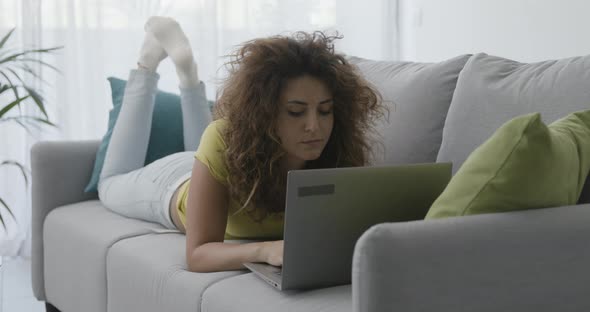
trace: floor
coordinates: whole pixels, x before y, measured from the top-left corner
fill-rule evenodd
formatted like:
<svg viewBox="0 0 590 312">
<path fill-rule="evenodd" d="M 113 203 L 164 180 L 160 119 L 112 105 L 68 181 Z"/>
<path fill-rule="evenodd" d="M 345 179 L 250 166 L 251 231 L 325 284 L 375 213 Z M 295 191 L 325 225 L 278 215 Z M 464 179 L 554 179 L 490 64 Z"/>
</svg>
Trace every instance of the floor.
<svg viewBox="0 0 590 312">
<path fill-rule="evenodd" d="M 44 303 L 37 301 L 32 292 L 30 269 L 31 264 L 30 259 L 16 258 L 3 259 L 2 267 L 0 270 L 0 281 L 2 284 L 0 298 L 0 312 L 45 312 Z"/>
</svg>

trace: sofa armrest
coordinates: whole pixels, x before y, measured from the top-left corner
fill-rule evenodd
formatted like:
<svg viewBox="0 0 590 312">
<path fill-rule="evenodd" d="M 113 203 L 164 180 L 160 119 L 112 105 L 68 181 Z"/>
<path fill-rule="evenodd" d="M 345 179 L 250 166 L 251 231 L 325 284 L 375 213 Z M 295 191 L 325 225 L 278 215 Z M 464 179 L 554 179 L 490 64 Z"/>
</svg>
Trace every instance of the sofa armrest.
<svg viewBox="0 0 590 312">
<path fill-rule="evenodd" d="M 32 187 L 31 191 L 32 201 L 32 245 L 31 274 L 33 291 L 36 298 L 40 300 L 45 300 L 43 257 L 43 226 L 45 218 L 52 209 L 64 205 L 98 198 L 97 192 L 85 193 L 84 189 L 90 180 L 97 151 L 101 140 L 90 140 L 88 141 L 42 141 L 33 145 L 31 149 L 31 165 Z"/>
<path fill-rule="evenodd" d="M 590 204 L 431 220 L 381 224 L 373 226 L 360 237 L 355 247 L 352 274 L 353 310 L 366 312 L 377 311 L 453 311 L 590 311 L 590 269 Z"/>
</svg>

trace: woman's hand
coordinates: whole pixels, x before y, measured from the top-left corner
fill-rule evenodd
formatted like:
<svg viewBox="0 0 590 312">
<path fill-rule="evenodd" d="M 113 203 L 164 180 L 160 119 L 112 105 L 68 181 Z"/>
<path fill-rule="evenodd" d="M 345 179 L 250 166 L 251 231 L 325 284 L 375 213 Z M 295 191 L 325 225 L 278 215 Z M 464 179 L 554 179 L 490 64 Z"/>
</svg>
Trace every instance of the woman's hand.
<svg viewBox="0 0 590 312">
<path fill-rule="evenodd" d="M 276 266 L 282 266 L 283 258 L 283 239 L 278 241 L 270 241 L 266 242 L 262 249 L 262 256 L 263 260 L 269 264 Z"/>
</svg>

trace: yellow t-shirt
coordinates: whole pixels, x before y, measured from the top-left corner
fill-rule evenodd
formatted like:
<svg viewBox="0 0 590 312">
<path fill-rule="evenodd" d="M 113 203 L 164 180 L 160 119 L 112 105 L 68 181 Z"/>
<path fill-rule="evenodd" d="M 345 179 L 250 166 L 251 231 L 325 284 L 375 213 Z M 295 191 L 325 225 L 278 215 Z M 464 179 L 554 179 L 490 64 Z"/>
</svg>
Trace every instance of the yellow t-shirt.
<svg viewBox="0 0 590 312">
<path fill-rule="evenodd" d="M 248 216 L 246 210 L 252 207 L 247 207 L 238 214 L 234 215 L 232 214 L 242 206 L 236 201 L 230 198 L 230 204 L 227 225 L 224 239 L 282 239 L 283 234 L 284 212 L 276 213 L 268 215 L 261 223 L 257 223 Z M 200 161 L 208 167 L 211 174 L 216 180 L 226 186 L 228 185 L 228 171 L 224 152 L 228 148 L 221 135 L 222 131 L 227 125 L 227 120 L 219 119 L 209 124 L 203 134 L 198 148 L 194 157 Z M 181 222 L 186 226 L 186 210 L 190 178 L 181 185 L 176 205 Z"/>
</svg>

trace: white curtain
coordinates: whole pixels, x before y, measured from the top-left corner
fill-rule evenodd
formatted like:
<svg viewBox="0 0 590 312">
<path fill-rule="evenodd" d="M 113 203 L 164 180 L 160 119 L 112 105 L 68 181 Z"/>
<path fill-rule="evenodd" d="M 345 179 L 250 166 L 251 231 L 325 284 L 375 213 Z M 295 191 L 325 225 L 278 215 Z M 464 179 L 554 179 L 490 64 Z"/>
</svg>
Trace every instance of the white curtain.
<svg viewBox="0 0 590 312">
<path fill-rule="evenodd" d="M 206 83 L 208 98 L 213 99 L 217 88 L 218 79 L 224 76 L 223 63 L 227 54 L 237 45 L 249 39 L 301 30 L 337 30 L 344 38 L 335 42 L 336 50 L 351 55 L 380 60 L 398 60 L 397 1 L 379 0 L 169 0 L 0 0 L 0 36 L 13 27 L 18 27 L 12 43 L 42 47 L 65 46 L 58 53 L 42 58 L 62 70 L 62 74 L 43 69 L 42 78 L 49 84 L 42 84 L 31 77 L 27 78 L 33 86 L 42 88 L 50 120 L 58 125 L 59 129 L 44 127 L 27 132 L 16 124 L 0 123 L 0 161 L 13 158 L 30 169 L 30 147 L 39 140 L 101 140 L 107 128 L 108 112 L 112 106 L 106 77 L 113 76 L 126 79 L 130 69 L 135 67 L 139 51 L 144 35 L 143 25 L 149 16 L 156 15 L 170 16 L 177 19 L 190 40 L 198 64 L 199 76 Z M 16 167 L 0 167 L 0 195 L 14 211 L 19 226 L 12 237 L 8 252 L 30 257 L 30 228 L 31 208 L 30 191 Z M 161 76 L 159 88 L 166 91 L 178 92 L 176 75 L 171 61 L 165 59 L 157 70 Z M 41 115 L 34 105 L 23 105 L 23 114 Z M 7 102 L 0 98 L 0 108 Z"/>
</svg>

